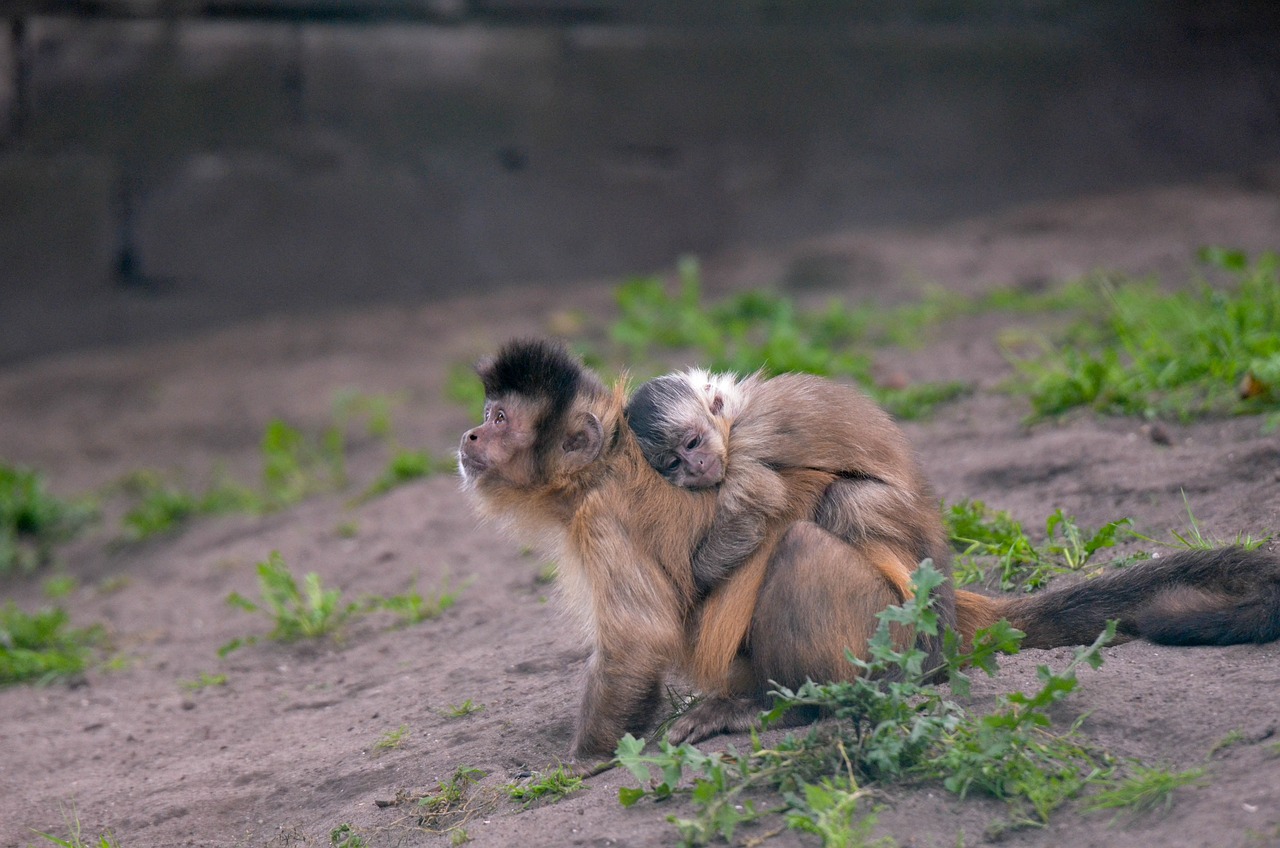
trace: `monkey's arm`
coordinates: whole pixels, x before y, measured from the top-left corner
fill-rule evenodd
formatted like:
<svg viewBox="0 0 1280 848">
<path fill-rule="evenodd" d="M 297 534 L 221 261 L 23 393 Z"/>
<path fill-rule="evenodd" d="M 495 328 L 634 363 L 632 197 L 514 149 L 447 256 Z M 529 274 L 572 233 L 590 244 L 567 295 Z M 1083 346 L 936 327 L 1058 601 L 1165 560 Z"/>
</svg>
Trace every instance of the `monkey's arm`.
<svg viewBox="0 0 1280 848">
<path fill-rule="evenodd" d="M 571 558 L 566 574 L 585 576 L 584 599 L 591 612 L 592 654 L 587 666 L 572 751 L 580 766 L 593 759 L 611 757 L 619 738 L 627 732 L 644 733 L 660 702 L 664 673 L 684 651 L 683 611 L 687 605 L 683 590 L 674 582 L 640 536 L 633 532 L 614 514 L 603 509 L 591 509 L 589 518 L 572 529 L 577 557 Z M 576 586 L 565 586 L 570 593 L 577 591 Z"/>
<path fill-rule="evenodd" d="M 717 499 L 715 519 L 693 554 L 693 574 L 698 592 L 702 596 L 743 564 L 764 542 L 769 524 L 786 510 L 788 501 L 785 483 L 778 474 L 764 465 L 745 458 L 735 458 L 726 476 Z"/>
</svg>

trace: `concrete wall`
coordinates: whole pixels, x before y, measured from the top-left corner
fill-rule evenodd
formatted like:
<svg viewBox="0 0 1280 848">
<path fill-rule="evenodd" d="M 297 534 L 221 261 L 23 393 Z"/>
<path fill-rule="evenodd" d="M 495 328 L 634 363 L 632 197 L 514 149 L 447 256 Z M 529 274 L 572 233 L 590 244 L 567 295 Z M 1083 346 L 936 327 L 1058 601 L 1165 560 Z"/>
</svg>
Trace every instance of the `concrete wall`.
<svg viewBox="0 0 1280 848">
<path fill-rule="evenodd" d="M 0 155 L 0 359 L 202 325 L 268 310 L 330 307 L 372 299 L 421 299 L 530 281 L 642 271 L 664 266 L 680 255 L 858 225 L 941 220 L 1047 197 L 1248 170 L 1280 157 L 1280 29 L 1268 3 L 1208 13 L 1180 4 L 1070 4 L 1026 3 L 1022 16 L 966 18 L 949 3 L 920 4 L 905 18 L 866 3 L 861 16 L 832 18 L 831 4 L 795 4 L 825 19 L 763 25 L 761 16 L 678 27 L 633 24 L 510 27 L 187 19 L 87 19 L 29 15 L 20 41 L 0 47 L 0 113 L 7 115 Z M 57 307 L 72 297 L 101 307 L 68 325 Z M 23 67 L 21 121 L 17 109 L 16 67 Z"/>
</svg>

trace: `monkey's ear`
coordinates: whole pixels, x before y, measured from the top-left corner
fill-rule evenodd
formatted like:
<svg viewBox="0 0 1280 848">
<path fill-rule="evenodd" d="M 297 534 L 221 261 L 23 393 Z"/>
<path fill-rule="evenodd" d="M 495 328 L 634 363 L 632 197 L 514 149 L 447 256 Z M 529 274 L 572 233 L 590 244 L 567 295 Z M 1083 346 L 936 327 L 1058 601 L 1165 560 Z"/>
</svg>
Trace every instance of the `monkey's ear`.
<svg viewBox="0 0 1280 848">
<path fill-rule="evenodd" d="M 717 391 L 715 394 L 711 403 L 710 410 L 713 415 L 718 415 L 722 412 L 724 404 L 724 399 L 721 393 Z"/>
<path fill-rule="evenodd" d="M 581 468 L 593 462 L 600 456 L 604 442 L 602 425 L 597 416 L 590 412 L 584 412 L 573 421 L 567 431 L 562 445 L 565 455 L 565 462 L 572 468 Z"/>
</svg>

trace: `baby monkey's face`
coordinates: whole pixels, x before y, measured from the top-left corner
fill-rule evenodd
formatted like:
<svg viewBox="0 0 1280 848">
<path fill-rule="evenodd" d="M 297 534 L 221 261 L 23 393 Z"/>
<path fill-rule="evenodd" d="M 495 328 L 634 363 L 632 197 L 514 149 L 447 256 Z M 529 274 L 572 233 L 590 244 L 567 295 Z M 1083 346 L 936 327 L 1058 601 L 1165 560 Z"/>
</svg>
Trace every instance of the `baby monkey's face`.
<svg viewBox="0 0 1280 848">
<path fill-rule="evenodd" d="M 673 375 L 649 381 L 637 390 L 628 407 L 628 421 L 649 464 L 672 484 L 687 488 L 709 488 L 718 485 L 724 478 L 727 456 L 727 422 L 722 418 L 723 400 L 713 385 L 700 380 L 691 381 L 684 375 Z"/>
<path fill-rule="evenodd" d="M 665 467 L 657 469 L 673 484 L 688 488 L 709 488 L 717 485 L 723 480 L 725 469 L 725 454 L 724 441 L 715 423 L 714 416 L 708 413 L 706 417 L 692 422 L 690 427 L 681 433 L 673 434 L 672 445 L 664 457 Z"/>
</svg>

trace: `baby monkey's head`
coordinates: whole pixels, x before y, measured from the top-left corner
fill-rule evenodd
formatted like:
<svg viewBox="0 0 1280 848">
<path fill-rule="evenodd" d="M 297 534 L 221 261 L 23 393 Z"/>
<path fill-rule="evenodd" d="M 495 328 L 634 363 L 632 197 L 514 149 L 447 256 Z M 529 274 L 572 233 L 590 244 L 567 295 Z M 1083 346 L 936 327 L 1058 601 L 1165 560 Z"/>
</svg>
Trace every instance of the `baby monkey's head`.
<svg viewBox="0 0 1280 848">
<path fill-rule="evenodd" d="M 627 419 L 648 462 L 671 483 L 688 488 L 706 488 L 718 485 L 723 479 L 728 459 L 728 436 L 737 404 L 736 382 L 732 375 L 712 375 L 699 369 L 680 374 L 666 375 L 642 384 L 633 395 L 626 409 Z"/>
</svg>

